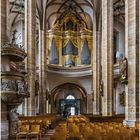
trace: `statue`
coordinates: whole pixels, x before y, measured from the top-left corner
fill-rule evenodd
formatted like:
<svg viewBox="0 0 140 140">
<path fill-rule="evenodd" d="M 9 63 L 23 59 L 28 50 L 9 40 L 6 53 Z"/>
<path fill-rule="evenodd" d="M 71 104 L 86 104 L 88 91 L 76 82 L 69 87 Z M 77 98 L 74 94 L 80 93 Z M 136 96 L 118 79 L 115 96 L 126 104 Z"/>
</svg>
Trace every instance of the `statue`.
<svg viewBox="0 0 140 140">
<path fill-rule="evenodd" d="M 120 62 L 120 72 L 121 76 L 120 79 L 122 83 L 127 84 L 128 80 L 127 82 L 127 72 L 128 66 L 126 57 L 124 57 Z"/>
<path fill-rule="evenodd" d="M 123 55 L 119 50 L 118 52 L 117 50 L 116 55 L 117 62 L 119 62 L 123 59 Z"/>
<path fill-rule="evenodd" d="M 30 95 L 28 90 L 28 86 L 27 82 L 23 79 L 24 80 L 19 80 L 15 81 L 16 85 L 16 90 L 18 93 L 18 95 L 19 97 L 24 96 L 28 98 Z"/>
<path fill-rule="evenodd" d="M 2 81 L 1 84 L 1 90 L 4 91 L 8 91 L 6 90 L 10 87 L 8 85 L 8 81 Z"/>
<path fill-rule="evenodd" d="M 17 108 L 13 108 L 10 112 L 9 110 L 9 118 L 10 122 L 8 123 L 10 123 L 9 127 L 10 131 L 10 135 L 13 135 L 17 133 L 18 125 L 18 119 L 19 121 L 18 117 Z"/>
<path fill-rule="evenodd" d="M 16 40 L 15 36 L 17 32 L 15 29 L 13 32 L 12 44 L 15 44 Z"/>
<path fill-rule="evenodd" d="M 1 85 L 1 90 L 4 91 L 8 91 L 12 90 L 15 91 L 16 90 L 16 86 L 14 81 L 12 80 L 3 80 L 2 78 Z"/>
<path fill-rule="evenodd" d="M 12 121 L 18 121 L 18 118 L 17 107 L 16 108 L 12 108 L 12 109 L 9 113 L 9 119 Z"/>
<path fill-rule="evenodd" d="M 24 91 L 25 81 L 24 80 L 20 81 L 20 79 L 17 83 L 18 88 L 18 92 L 19 94 L 24 93 L 25 89 Z"/>
<path fill-rule="evenodd" d="M 125 106 L 125 96 L 126 94 L 124 90 L 120 95 L 120 105 Z"/>
</svg>

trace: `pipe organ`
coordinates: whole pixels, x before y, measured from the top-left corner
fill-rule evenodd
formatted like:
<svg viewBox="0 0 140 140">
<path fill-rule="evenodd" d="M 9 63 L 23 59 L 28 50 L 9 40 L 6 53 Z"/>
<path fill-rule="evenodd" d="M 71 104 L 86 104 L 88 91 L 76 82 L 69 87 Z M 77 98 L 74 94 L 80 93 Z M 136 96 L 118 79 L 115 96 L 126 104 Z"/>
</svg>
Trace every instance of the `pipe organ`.
<svg viewBox="0 0 140 140">
<path fill-rule="evenodd" d="M 70 12 L 71 13 L 68 13 L 63 17 L 56 19 L 56 20 L 52 29 L 48 30 L 46 36 L 47 40 L 47 44 L 48 64 L 57 65 L 67 67 L 81 66 L 86 65 L 90 65 L 92 60 L 91 58 L 92 50 L 92 31 L 88 29 L 87 28 L 85 23 L 81 20 L 75 14 Z"/>
</svg>

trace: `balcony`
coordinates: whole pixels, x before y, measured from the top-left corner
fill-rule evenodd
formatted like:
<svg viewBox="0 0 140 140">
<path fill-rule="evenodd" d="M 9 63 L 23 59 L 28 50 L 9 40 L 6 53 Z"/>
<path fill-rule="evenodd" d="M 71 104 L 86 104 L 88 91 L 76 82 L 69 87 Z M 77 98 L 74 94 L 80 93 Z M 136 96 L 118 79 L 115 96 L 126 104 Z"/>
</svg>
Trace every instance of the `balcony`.
<svg viewBox="0 0 140 140">
<path fill-rule="evenodd" d="M 92 75 L 92 65 L 78 66 L 80 67 L 76 66 L 78 67 L 65 67 L 54 65 L 52 65 L 48 64 L 47 68 L 47 72 L 51 74 L 56 74 L 67 77 L 75 77 L 88 76 Z M 118 79 L 120 75 L 119 64 L 114 64 L 114 76 L 115 80 L 117 77 Z"/>
</svg>

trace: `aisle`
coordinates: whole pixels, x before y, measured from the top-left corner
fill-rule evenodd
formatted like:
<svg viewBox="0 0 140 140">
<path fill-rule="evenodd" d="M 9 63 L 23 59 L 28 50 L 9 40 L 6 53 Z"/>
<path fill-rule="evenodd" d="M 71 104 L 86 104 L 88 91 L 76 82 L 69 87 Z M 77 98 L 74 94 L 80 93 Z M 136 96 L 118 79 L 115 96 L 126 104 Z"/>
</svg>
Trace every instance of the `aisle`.
<svg viewBox="0 0 140 140">
<path fill-rule="evenodd" d="M 48 131 L 46 134 L 42 135 L 41 139 L 39 140 L 50 140 L 50 137 L 54 135 L 55 131 L 55 129 L 59 124 L 62 124 L 66 122 L 64 121 L 62 121 L 58 123 L 55 127 L 55 128 L 49 130 Z"/>
<path fill-rule="evenodd" d="M 53 134 L 54 136 L 55 130 L 56 129 L 50 129 L 46 134 L 42 135 L 41 139 L 39 140 L 50 140 L 50 138 Z M 32 140 L 33 140 L 33 139 L 32 138 Z M 35 139 L 34 138 L 34 140 L 35 140 Z"/>
</svg>

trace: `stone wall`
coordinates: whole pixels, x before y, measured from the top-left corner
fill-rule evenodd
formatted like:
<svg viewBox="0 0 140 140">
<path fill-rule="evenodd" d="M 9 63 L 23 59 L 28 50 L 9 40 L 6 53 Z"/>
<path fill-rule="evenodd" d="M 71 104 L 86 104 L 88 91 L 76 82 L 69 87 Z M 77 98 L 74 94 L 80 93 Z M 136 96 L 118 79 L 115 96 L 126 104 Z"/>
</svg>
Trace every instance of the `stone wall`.
<svg viewBox="0 0 140 140">
<path fill-rule="evenodd" d="M 115 101 L 114 99 L 115 105 L 115 114 L 124 114 L 125 112 L 125 105 L 124 107 L 125 103 L 125 95 L 124 96 L 123 98 L 123 94 L 125 94 L 125 93 L 124 90 L 125 92 L 125 87 L 126 86 L 122 85 L 119 81 L 116 86 L 115 92 L 114 96 L 115 94 L 115 99 L 114 97 Z M 124 106 L 123 104 L 124 101 Z"/>
<path fill-rule="evenodd" d="M 118 35 L 117 38 L 117 42 L 118 46 L 117 51 L 121 52 L 124 56 L 125 54 L 125 26 L 122 24 L 116 21 L 114 23 L 114 30 L 117 31 Z"/>
<path fill-rule="evenodd" d="M 8 116 L 7 112 L 8 114 L 7 109 L 7 105 L 1 101 L 1 129 L 2 127 L 1 132 L 1 136 L 2 140 L 7 140 L 8 138 L 8 130 L 9 124 L 7 116 Z"/>
<path fill-rule="evenodd" d="M 93 113 L 93 107 L 92 96 L 91 92 L 92 94 L 92 76 L 76 77 L 65 77 L 55 74 L 49 74 L 48 77 L 48 81 L 49 91 L 51 91 L 56 87 L 62 84 L 67 83 L 72 83 L 76 84 L 80 86 L 86 91 L 87 97 L 87 110 L 84 111 L 84 113 Z"/>
</svg>

